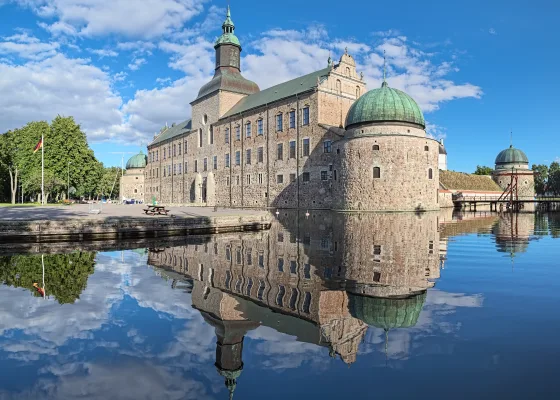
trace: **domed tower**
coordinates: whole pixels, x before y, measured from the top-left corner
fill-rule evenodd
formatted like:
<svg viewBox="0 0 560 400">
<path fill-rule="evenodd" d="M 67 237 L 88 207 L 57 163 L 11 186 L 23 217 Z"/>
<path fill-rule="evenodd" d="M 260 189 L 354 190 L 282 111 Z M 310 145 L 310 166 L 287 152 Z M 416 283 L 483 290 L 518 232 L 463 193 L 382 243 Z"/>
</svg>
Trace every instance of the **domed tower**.
<svg viewBox="0 0 560 400">
<path fill-rule="evenodd" d="M 239 40 L 235 34 L 235 26 L 231 18 L 231 13 L 228 5 L 225 21 L 222 25 L 222 35 L 215 41 L 215 72 L 213 78 L 200 89 L 197 97 L 191 104 L 193 108 L 192 112 L 193 130 L 201 129 L 205 130 L 209 125 L 214 123 L 241 99 L 246 96 L 260 91 L 257 84 L 245 78 L 241 74 L 240 55 L 242 48 Z"/>
<path fill-rule="evenodd" d="M 518 198 L 534 198 L 535 194 L 534 181 L 534 172 L 529 169 L 529 162 L 527 156 L 522 150 L 514 148 L 512 144 L 510 147 L 500 152 L 496 158 L 495 163 L 495 169 L 492 174 L 494 181 L 505 191 L 512 187 Z"/>
<path fill-rule="evenodd" d="M 345 125 L 346 131 L 344 139 L 334 144 L 337 156 L 334 164 L 335 174 L 334 190 L 336 197 L 336 208 L 344 210 L 415 211 L 434 210 L 439 209 L 438 202 L 439 173 L 438 164 L 440 144 L 435 140 L 427 137 L 423 114 L 415 101 L 407 94 L 399 90 L 390 88 L 385 79 L 381 87 L 369 91 L 356 100 L 348 112 Z"/>
<path fill-rule="evenodd" d="M 120 195 L 122 200 L 134 200 L 138 202 L 144 202 L 144 190 L 145 170 L 147 163 L 147 157 L 141 150 L 140 153 L 135 155 L 128 160 L 126 164 L 126 171 L 121 178 L 121 186 Z"/>
</svg>

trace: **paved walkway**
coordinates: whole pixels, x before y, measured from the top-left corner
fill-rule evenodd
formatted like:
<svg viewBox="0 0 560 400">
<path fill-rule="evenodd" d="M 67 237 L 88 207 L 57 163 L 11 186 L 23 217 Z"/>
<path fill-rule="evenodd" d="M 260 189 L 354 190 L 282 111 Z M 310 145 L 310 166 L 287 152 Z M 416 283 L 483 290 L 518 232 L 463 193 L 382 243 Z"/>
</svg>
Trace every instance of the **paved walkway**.
<svg viewBox="0 0 560 400">
<path fill-rule="evenodd" d="M 24 207 L 12 206 L 14 207 L 0 207 L 0 221 L 17 221 L 62 220 L 79 219 L 102 220 L 110 218 L 120 218 L 124 219 L 135 218 L 144 218 L 148 219 L 159 218 L 171 218 L 171 216 L 182 218 L 211 217 L 222 216 L 255 216 L 259 214 L 265 215 L 270 213 L 268 211 L 243 209 L 219 209 L 215 212 L 213 207 L 167 207 L 170 211 L 169 216 L 161 215 L 155 216 L 149 216 L 144 213 L 143 209 L 146 205 L 128 205 L 106 204 L 102 204 L 102 210 L 100 214 L 89 214 L 89 204 L 77 204 L 70 206 Z"/>
</svg>

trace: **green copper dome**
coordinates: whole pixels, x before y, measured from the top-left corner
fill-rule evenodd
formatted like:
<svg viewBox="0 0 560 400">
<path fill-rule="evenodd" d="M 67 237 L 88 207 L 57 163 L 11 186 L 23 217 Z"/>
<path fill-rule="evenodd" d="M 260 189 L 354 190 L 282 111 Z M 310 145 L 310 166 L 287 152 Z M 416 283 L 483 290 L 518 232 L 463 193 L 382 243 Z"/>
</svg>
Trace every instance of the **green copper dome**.
<svg viewBox="0 0 560 400">
<path fill-rule="evenodd" d="M 143 168 L 145 168 L 147 164 L 147 156 L 141 151 L 140 153 L 134 156 L 129 159 L 126 165 L 126 169 Z"/>
<path fill-rule="evenodd" d="M 522 151 L 513 147 L 511 144 L 510 147 L 500 152 L 496 158 L 495 163 L 496 165 L 509 164 L 528 164 L 529 162 L 526 154 Z"/>
<path fill-rule="evenodd" d="M 235 27 L 234 23 L 231 19 L 231 15 L 229 5 L 227 9 L 226 19 L 222 26 L 223 33 L 217 40 L 214 47 L 217 47 L 223 44 L 231 44 L 236 46 L 241 47 L 239 40 L 234 33 Z"/>
<path fill-rule="evenodd" d="M 386 329 L 413 327 L 417 322 L 424 303 L 426 298 L 426 292 L 409 298 L 378 298 L 349 294 L 349 307 L 351 315 L 363 321 L 367 324 L 374 327 Z"/>
<path fill-rule="evenodd" d="M 384 81 L 382 87 L 377 89 L 370 90 L 353 103 L 348 113 L 346 121 L 346 129 L 354 125 L 365 124 L 373 122 L 404 122 L 419 125 L 423 130 L 425 127 L 425 121 L 422 113 L 416 102 L 407 94 L 399 90 L 390 88 Z"/>
</svg>

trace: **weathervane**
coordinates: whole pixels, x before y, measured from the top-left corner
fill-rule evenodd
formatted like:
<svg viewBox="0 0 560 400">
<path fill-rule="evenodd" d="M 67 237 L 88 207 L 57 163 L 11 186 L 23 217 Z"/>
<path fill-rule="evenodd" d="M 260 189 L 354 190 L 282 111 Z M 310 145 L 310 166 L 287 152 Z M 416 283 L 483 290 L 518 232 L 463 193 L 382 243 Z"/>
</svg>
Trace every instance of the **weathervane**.
<svg viewBox="0 0 560 400">
<path fill-rule="evenodd" d="M 383 68 L 383 81 L 385 84 L 386 80 L 386 54 L 384 49 L 383 54 L 384 61 Z"/>
</svg>

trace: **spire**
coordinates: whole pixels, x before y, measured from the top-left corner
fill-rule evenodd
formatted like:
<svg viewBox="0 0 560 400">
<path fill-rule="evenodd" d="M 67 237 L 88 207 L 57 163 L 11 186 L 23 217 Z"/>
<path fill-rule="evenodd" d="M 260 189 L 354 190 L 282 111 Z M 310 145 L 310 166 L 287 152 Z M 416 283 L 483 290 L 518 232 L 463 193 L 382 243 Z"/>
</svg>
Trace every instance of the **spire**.
<svg viewBox="0 0 560 400">
<path fill-rule="evenodd" d="M 383 80 L 382 87 L 387 87 L 388 85 L 386 81 L 386 60 L 385 49 L 383 52 L 384 56 L 383 57 L 384 61 L 383 68 Z"/>
<path fill-rule="evenodd" d="M 333 67 L 331 66 L 333 65 L 331 55 L 329 50 L 328 65 L 329 67 Z"/>
<path fill-rule="evenodd" d="M 234 32 L 235 28 L 233 21 L 231 19 L 231 13 L 229 4 L 228 3 L 227 9 L 226 18 L 223 24 L 222 23 L 223 34 L 232 33 Z"/>
</svg>

